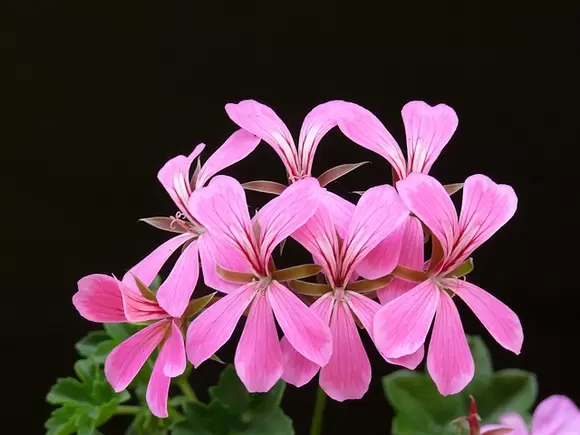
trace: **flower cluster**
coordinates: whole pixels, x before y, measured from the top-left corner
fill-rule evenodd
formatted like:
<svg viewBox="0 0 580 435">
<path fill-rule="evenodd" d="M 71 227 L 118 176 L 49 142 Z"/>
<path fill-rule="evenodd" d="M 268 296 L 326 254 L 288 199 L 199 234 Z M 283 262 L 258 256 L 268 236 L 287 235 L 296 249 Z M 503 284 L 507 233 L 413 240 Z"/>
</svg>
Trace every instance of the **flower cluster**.
<svg viewBox="0 0 580 435">
<path fill-rule="evenodd" d="M 461 298 L 500 345 L 517 354 L 522 347 L 523 331 L 517 315 L 494 296 L 465 279 L 474 266 L 470 255 L 514 215 L 518 200 L 511 186 L 497 184 L 484 175 L 473 175 L 460 184 L 444 185 L 427 174 L 458 126 L 456 113 L 443 103 L 433 107 L 415 100 L 401 110 L 407 138 L 407 160 L 389 132 L 371 112 L 351 102 L 333 101 L 316 106 L 304 119 L 297 147 L 287 127 L 272 109 L 252 100 L 226 105 L 227 116 L 240 128 L 202 165 L 199 158 L 205 146 L 200 143 L 189 156 L 178 156 L 165 163 L 157 177 L 177 207 L 176 216 L 147 218 L 144 222 L 176 234 L 135 265 L 121 279 L 96 273 L 80 279 L 73 303 L 81 315 L 90 321 L 143 323 L 147 326 L 115 348 L 106 359 L 105 376 L 117 392 L 126 388 L 153 352 L 158 351 L 147 391 L 147 403 L 155 416 L 167 417 L 167 398 L 171 379 L 184 373 L 188 360 L 196 367 L 212 357 L 229 340 L 243 315 L 247 317 L 234 357 L 237 374 L 250 392 L 266 392 L 280 379 L 301 387 L 319 373 L 320 387 L 334 400 L 358 399 L 367 392 L 371 379 L 371 366 L 357 329 L 364 329 L 387 362 L 415 370 L 427 353 L 427 368 L 441 395 L 456 394 L 474 378 L 474 364 L 455 302 Z M 325 186 L 362 164 L 346 164 L 330 169 L 317 178 L 312 175 L 313 158 L 320 140 L 334 126 L 355 143 L 383 156 L 392 167 L 393 183 L 376 186 L 362 193 L 356 205 L 327 190 Z M 242 185 L 236 179 L 216 173 L 248 156 L 262 140 L 272 147 L 285 165 L 289 186 L 269 181 L 251 181 Z M 290 237 L 309 251 L 314 262 L 281 269 L 276 267 L 273 252 Z M 254 215 L 250 215 L 244 189 L 261 191 L 276 195 Z M 181 248 L 181 252 L 168 275 L 156 292 L 149 287 L 165 263 Z M 205 285 L 216 293 L 192 299 L 201 271 Z M 458 214 L 450 196 L 462 189 L 463 200 Z M 432 323 L 433 327 L 427 351 L 425 346 Z M 280 340 L 276 323 L 284 334 Z"/>
</svg>

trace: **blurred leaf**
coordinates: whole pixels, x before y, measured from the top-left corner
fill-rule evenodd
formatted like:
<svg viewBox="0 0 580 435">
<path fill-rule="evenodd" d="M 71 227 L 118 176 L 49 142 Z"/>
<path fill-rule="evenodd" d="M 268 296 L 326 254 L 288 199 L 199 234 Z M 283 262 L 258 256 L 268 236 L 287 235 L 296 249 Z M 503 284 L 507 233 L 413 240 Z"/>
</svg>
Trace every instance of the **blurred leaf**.
<svg viewBox="0 0 580 435">
<path fill-rule="evenodd" d="M 249 407 L 250 403 L 250 394 L 249 394 L 237 375 L 233 366 L 229 365 L 221 372 L 218 383 L 217 385 L 209 388 L 209 393 L 211 398 L 217 401 L 225 408 L 235 413 L 241 413 Z"/>
<path fill-rule="evenodd" d="M 155 277 L 149 286 L 149 287 L 152 291 L 157 292 L 162 283 L 162 278 L 159 274 L 155 276 Z"/>
<path fill-rule="evenodd" d="M 485 389 L 488 387 L 493 375 L 493 368 L 490 353 L 481 337 L 477 336 L 469 336 L 468 341 L 475 365 L 475 374 L 473 379 L 466 388 L 467 395 L 472 394 L 477 400 L 481 394 L 484 394 Z"/>
<path fill-rule="evenodd" d="M 77 409 L 73 406 L 69 406 L 65 405 L 65 406 L 58 408 L 52 412 L 50 418 L 46 421 L 45 426 L 47 430 L 47 435 L 65 435 L 74 434 L 76 431 L 76 423 L 75 425 Z"/>
<path fill-rule="evenodd" d="M 110 339 L 108 333 L 102 330 L 97 331 L 92 331 L 88 333 L 85 337 L 75 344 L 75 348 L 80 355 L 84 357 L 93 357 L 98 347 L 101 343 Z"/>
<path fill-rule="evenodd" d="M 430 423 L 426 425 L 421 422 L 416 420 L 413 416 L 407 415 L 397 415 L 394 419 L 392 425 L 392 435 L 457 435 L 458 433 L 456 425 L 450 422 L 446 425 L 441 425 Z"/>
<path fill-rule="evenodd" d="M 51 404 L 61 404 L 74 403 L 86 405 L 91 405 L 92 401 L 90 395 L 81 383 L 72 378 L 62 378 L 57 380 L 56 384 L 51 389 L 46 398 L 47 402 Z"/>
</svg>

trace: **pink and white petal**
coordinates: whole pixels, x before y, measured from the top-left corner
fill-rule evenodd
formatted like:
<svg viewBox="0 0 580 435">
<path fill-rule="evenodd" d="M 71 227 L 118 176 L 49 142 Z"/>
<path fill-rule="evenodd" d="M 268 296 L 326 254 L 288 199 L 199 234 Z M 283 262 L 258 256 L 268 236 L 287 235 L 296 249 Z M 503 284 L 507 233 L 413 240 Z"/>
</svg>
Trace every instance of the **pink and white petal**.
<svg viewBox="0 0 580 435">
<path fill-rule="evenodd" d="M 513 412 L 509 412 L 502 415 L 499 419 L 500 425 L 497 425 L 496 429 L 507 428 L 513 429 L 511 430 L 513 431 L 508 434 L 510 435 L 528 435 L 528 428 L 526 423 L 524 419 L 517 413 Z M 484 433 L 483 428 L 482 429 L 482 433 Z"/>
<path fill-rule="evenodd" d="M 267 290 L 267 295 L 279 325 L 290 343 L 296 350 L 306 358 L 323 367 L 328 361 L 332 352 L 332 339 L 328 325 L 314 313 L 295 295 L 285 287 L 276 281 L 272 281 Z"/>
<path fill-rule="evenodd" d="M 405 228 L 398 264 L 416 270 L 422 270 L 424 263 L 424 236 L 421 222 L 415 217 L 409 216 L 404 224 Z M 377 291 L 377 296 L 383 305 L 403 294 L 415 287 L 416 283 L 408 281 L 395 277 L 387 286 Z"/>
<path fill-rule="evenodd" d="M 343 239 L 345 238 L 349 226 L 355 209 L 355 205 L 349 201 L 327 190 L 326 190 L 321 200 L 327 207 L 332 217 L 332 221 L 333 221 L 339 236 Z"/>
<path fill-rule="evenodd" d="M 164 363 L 160 356 L 155 363 L 146 391 L 146 401 L 152 414 L 159 418 L 164 418 L 168 417 L 167 403 L 171 379 L 163 373 Z"/>
<path fill-rule="evenodd" d="M 427 358 L 427 369 L 442 396 L 459 393 L 472 379 L 474 375 L 474 362 L 455 303 L 445 291 L 440 291 L 440 296 Z"/>
<path fill-rule="evenodd" d="M 113 323 L 126 322 L 121 291 L 117 280 L 111 276 L 100 274 L 93 274 L 84 277 L 77 282 L 78 289 L 71 301 L 81 316 L 90 321 L 102 323 Z"/>
<path fill-rule="evenodd" d="M 192 241 L 181 254 L 167 278 L 163 281 L 156 294 L 158 304 L 169 314 L 173 317 L 180 318 L 189 303 L 192 294 L 197 284 L 199 274 L 198 245 L 197 241 Z"/>
<path fill-rule="evenodd" d="M 405 220 L 409 212 L 392 186 L 384 185 L 371 188 L 362 195 L 356 207 L 342 247 L 343 269 L 347 277 L 360 262 L 364 258 L 383 240 L 399 227 Z"/>
<path fill-rule="evenodd" d="M 465 181 L 463 189 L 463 199 L 459 222 L 460 237 L 453 253 L 454 263 L 447 266 L 450 270 L 466 259 L 473 251 L 487 240 L 513 217 L 517 208 L 517 197 L 512 187 L 507 185 L 497 184 L 484 175 L 472 175 Z"/>
<path fill-rule="evenodd" d="M 278 196 L 267 203 L 258 213 L 257 218 L 261 228 L 260 249 L 262 260 L 267 262 L 272 252 L 277 245 L 303 225 L 313 216 L 318 207 L 323 190 L 316 179 L 309 177 L 293 183 Z"/>
<path fill-rule="evenodd" d="M 158 247 L 133 267 L 123 276 L 122 283 L 135 292 L 139 292 L 138 288 L 135 282 L 133 275 L 137 276 L 145 285 L 150 285 L 162 267 L 172 254 L 188 240 L 193 236 L 191 234 L 185 233 L 174 237 L 168 240 Z"/>
<path fill-rule="evenodd" d="M 218 238 L 212 236 L 209 232 L 204 232 L 198 239 L 199 255 L 204 278 L 204 283 L 209 287 L 225 293 L 228 293 L 240 287 L 239 283 L 234 283 L 223 280 L 217 273 L 216 268 L 218 264 L 222 267 L 231 270 L 241 272 L 251 272 L 251 268 L 247 260 L 238 250 L 232 249 L 228 245 Z"/>
<path fill-rule="evenodd" d="M 160 351 L 160 359 L 162 356 L 163 362 L 163 375 L 170 377 L 177 377 L 184 373 L 186 366 L 186 355 L 184 342 L 184 338 L 179 327 L 178 327 L 174 319 L 171 323 L 171 327 Z"/>
<path fill-rule="evenodd" d="M 301 387 L 310 381 L 316 374 L 321 366 L 314 363 L 297 352 L 285 336 L 280 342 L 282 354 L 282 358 L 284 370 L 282 377 L 285 381 L 297 387 Z M 320 318 L 325 324 L 329 324 L 332 311 L 335 299 L 334 298 L 332 292 L 328 292 L 315 301 L 310 307 L 310 310 Z"/>
<path fill-rule="evenodd" d="M 283 371 L 281 350 L 272 309 L 264 292 L 260 292 L 255 297 L 251 305 L 245 326 L 236 350 L 234 363 L 238 376 L 249 392 L 268 392 L 282 376 Z"/>
<path fill-rule="evenodd" d="M 431 280 L 419 284 L 413 289 L 383 306 L 375 316 L 373 327 L 374 340 L 377 348 L 384 358 L 399 358 L 416 352 L 424 343 L 439 303 L 440 291 Z"/>
<path fill-rule="evenodd" d="M 405 160 L 400 148 L 396 141 L 377 117 L 372 113 L 366 109 L 354 103 L 346 103 L 341 118 L 338 123 L 340 130 L 351 140 L 359 145 L 372 151 L 380 155 L 388 161 L 393 167 L 399 179 L 405 178 L 407 172 Z"/>
<path fill-rule="evenodd" d="M 459 296 L 475 314 L 495 340 L 503 347 L 517 354 L 520 353 L 523 342 L 524 335 L 521 323 L 517 315 L 508 307 L 502 302 L 484 290 L 473 284 L 459 279 L 446 279 L 442 284 Z"/>
<path fill-rule="evenodd" d="M 336 126 L 342 111 L 344 111 L 346 103 L 342 101 L 335 100 L 321 104 L 312 109 L 305 118 L 301 128 L 298 146 L 298 154 L 301 169 L 306 173 L 311 175 L 314 156 L 318 145 L 320 141 L 329 130 Z"/>
<path fill-rule="evenodd" d="M 408 355 L 403 356 L 398 358 L 385 358 L 388 363 L 392 364 L 402 366 L 410 370 L 415 370 L 422 361 L 424 357 L 425 350 L 424 349 L 424 345 L 421 345 L 419 349 L 413 353 Z"/>
<path fill-rule="evenodd" d="M 146 298 L 140 293 L 134 292 L 121 282 L 117 282 L 121 290 L 125 315 L 128 322 L 143 322 L 162 319 L 170 317 L 163 308 L 160 307 L 157 302 L 151 300 Z"/>
<path fill-rule="evenodd" d="M 351 291 L 345 291 L 347 305 L 357 317 L 371 338 L 373 338 L 373 323 L 375 315 L 381 307 L 381 305 L 375 301 L 361 294 Z"/>
<path fill-rule="evenodd" d="M 457 236 L 458 236 L 458 219 L 456 210 L 452 202 L 450 197 L 441 184 L 434 178 L 424 174 L 416 173 L 412 173 L 405 179 L 397 182 L 396 186 L 402 200 L 405 204 L 431 231 L 436 238 L 440 241 L 443 251 L 444 259 L 448 258 Z"/>
<path fill-rule="evenodd" d="M 242 130 L 238 130 L 231 135 L 208 159 L 202 166 L 195 181 L 195 188 L 202 188 L 209 180 L 213 176 L 222 170 L 247 157 L 257 146 L 261 139 L 248 131 Z"/>
<path fill-rule="evenodd" d="M 485 425 L 481 427 L 481 435 L 487 435 L 485 434 L 492 435 L 528 435 L 527 428 L 525 432 L 516 432 L 510 427 L 502 425 L 494 424 L 489 425 Z"/>
<path fill-rule="evenodd" d="M 533 415 L 532 424 L 532 433 L 540 435 L 553 435 L 576 434 L 580 433 L 580 411 L 573 401 L 567 397 L 562 395 L 552 395 L 541 402 L 536 408 Z"/>
<path fill-rule="evenodd" d="M 192 219 L 191 213 L 189 212 L 187 204 L 192 191 L 190 183 L 189 173 L 192 162 L 198 157 L 205 148 L 204 144 L 197 145 L 189 156 L 179 155 L 169 160 L 158 172 L 158 179 L 166 190 L 181 212 L 185 214 L 188 218 Z"/>
<path fill-rule="evenodd" d="M 340 401 L 351 399 L 360 399 L 368 390 L 371 379 L 371 365 L 363 345 L 353 317 L 347 304 L 342 302 L 336 302 L 330 323 L 330 328 L 332 332 L 333 346 L 333 352 L 328 364 L 321 368 L 320 377 L 320 386 L 328 396 L 335 400 Z"/>
<path fill-rule="evenodd" d="M 408 157 L 408 172 L 418 172 L 427 174 L 438 157 L 451 138 L 458 126 L 458 117 L 452 108 L 444 104 L 439 104 L 433 107 L 422 101 L 411 101 L 402 108 L 402 116 L 406 132 Z"/>
<path fill-rule="evenodd" d="M 211 305 L 195 318 L 190 324 L 187 331 L 186 348 L 188 358 L 196 368 L 203 362 L 209 358 L 231 337 L 240 318 L 256 294 L 257 288 L 255 283 L 251 283 L 242 286 Z"/>
<path fill-rule="evenodd" d="M 170 325 L 171 320 L 164 320 L 152 324 L 141 330 L 115 347 L 107 357 L 104 368 L 105 375 L 108 381 L 116 392 L 123 391 L 131 382 L 145 363 L 151 354 L 164 338 Z"/>
<path fill-rule="evenodd" d="M 367 279 L 376 279 L 389 274 L 393 271 L 399 262 L 400 253 L 403 245 L 403 239 L 406 227 L 404 223 L 399 226 L 369 252 L 359 263 L 356 268 L 357 273 Z"/>
<path fill-rule="evenodd" d="M 297 176 L 300 175 L 298 159 L 296 148 L 290 132 L 284 123 L 272 109 L 265 105 L 253 100 L 245 100 L 236 104 L 230 103 L 225 106 L 226 111 L 231 120 L 243 129 L 257 136 L 269 144 L 280 157 L 289 175 Z"/>
</svg>

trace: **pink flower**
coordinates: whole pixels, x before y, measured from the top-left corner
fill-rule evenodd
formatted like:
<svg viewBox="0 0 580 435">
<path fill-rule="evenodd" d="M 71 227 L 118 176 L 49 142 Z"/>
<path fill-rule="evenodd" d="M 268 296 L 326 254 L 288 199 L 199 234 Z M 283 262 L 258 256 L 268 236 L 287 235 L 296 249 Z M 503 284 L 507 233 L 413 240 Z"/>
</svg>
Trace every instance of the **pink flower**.
<svg viewBox="0 0 580 435">
<path fill-rule="evenodd" d="M 300 354 L 322 366 L 328 362 L 332 349 L 331 336 L 328 327 L 290 291 L 272 277 L 272 252 L 277 245 L 301 226 L 314 214 L 319 202 L 320 188 L 316 180 L 311 178 L 296 182 L 262 208 L 252 223 L 250 219 L 243 188 L 235 179 L 224 176 L 216 176 L 206 188 L 200 190 L 190 203 L 190 208 L 202 225 L 229 247 L 223 252 L 224 256 L 241 254 L 251 272 L 250 281 L 233 291 L 210 307 L 191 322 L 187 334 L 187 352 L 189 360 L 197 367 L 217 351 L 231 336 L 242 314 L 249 307 L 248 317 L 235 354 L 235 367 L 240 378 L 250 392 L 266 392 L 278 381 L 282 374 L 281 352 L 274 317 L 291 344 Z"/>
<path fill-rule="evenodd" d="M 531 432 L 528 428 L 524 420 L 519 414 L 511 412 L 505 414 L 500 417 L 500 421 L 501 425 L 487 425 L 482 428 L 482 434 L 491 434 L 493 430 L 500 428 L 512 428 L 510 435 L 576 435 L 580 434 L 580 411 L 576 405 L 567 397 L 560 395 L 552 395 L 540 403 L 537 407 L 533 415 L 531 427 Z"/>
<path fill-rule="evenodd" d="M 407 152 L 407 161 L 404 157 L 398 144 L 378 118 L 368 110 L 353 103 L 343 103 L 340 119 L 338 125 L 341 131 L 354 142 L 382 156 L 392 165 L 394 182 L 403 179 L 413 172 L 428 174 L 433 164 L 456 130 L 459 121 L 454 110 L 445 104 L 440 104 L 433 107 L 422 101 L 411 101 L 402 108 L 402 116 L 406 134 Z M 403 266 L 415 269 L 421 268 L 424 261 L 423 231 L 420 223 L 414 216 L 409 216 L 405 225 L 376 247 L 360 265 L 358 271 L 364 278 L 373 278 L 376 273 L 382 274 L 384 270 L 391 268 L 393 260 Z M 396 277 L 389 285 L 377 292 L 381 303 L 385 304 L 413 288 L 413 284 Z M 393 258 L 393 253 L 400 253 L 400 258 Z"/>
<path fill-rule="evenodd" d="M 441 394 L 446 395 L 460 392 L 473 378 L 474 364 L 457 310 L 452 298 L 455 294 L 466 303 L 500 345 L 516 354 L 520 352 L 523 340 L 523 331 L 517 315 L 500 301 L 482 289 L 456 277 L 455 269 L 464 263 L 474 250 L 488 239 L 512 217 L 516 210 L 517 198 L 512 188 L 506 185 L 499 185 L 483 175 L 475 175 L 468 178 L 464 184 L 462 209 L 459 219 L 449 196 L 441 184 L 430 176 L 414 173 L 396 184 L 403 203 L 430 229 L 433 236 L 433 254 L 426 272 L 417 272 L 425 280 L 403 295 L 391 301 L 379 310 L 374 321 L 374 334 L 378 349 L 386 357 L 395 358 L 410 354 L 422 347 L 434 318 L 434 326 L 427 359 L 427 367 Z"/>
<path fill-rule="evenodd" d="M 300 387 L 310 381 L 320 369 L 320 386 L 332 398 L 339 401 L 361 398 L 367 392 L 371 378 L 371 366 L 358 332 L 354 317 L 358 318 L 372 338 L 372 321 L 381 304 L 349 288 L 349 284 L 356 279 L 355 269 L 365 255 L 402 223 L 409 213 L 393 187 L 385 185 L 369 189 L 359 200 L 348 228 L 344 242 L 339 238 L 330 212 L 324 204 L 320 205 L 315 215 L 292 236 L 312 254 L 316 263 L 322 266 L 328 285 L 318 287 L 328 291 L 311 306 L 311 310 L 330 326 L 333 338 L 333 352 L 328 364 L 320 368 L 320 364 L 307 360 L 292 348 L 285 336 L 281 342 L 284 364 L 283 380 Z M 423 354 L 406 359 L 403 363 L 410 364 L 415 368 L 422 358 Z"/>
<path fill-rule="evenodd" d="M 207 160 L 205 164 L 197 169 L 191 181 L 189 174 L 191 165 L 204 149 L 204 144 L 198 145 L 188 157 L 180 155 L 168 161 L 158 173 L 158 178 L 180 210 L 176 218 L 167 218 L 163 217 L 143 219 L 152 225 L 165 230 L 180 233 L 162 244 L 136 265 L 123 277 L 122 282 L 127 286 L 136 290 L 133 275 L 138 276 L 146 285 L 150 284 L 168 258 L 180 247 L 184 246 L 183 250 L 172 270 L 157 292 L 158 304 L 174 317 L 179 317 L 183 314 L 198 280 L 199 272 L 198 254 L 200 257 L 206 285 L 227 293 L 234 287 L 220 278 L 215 272 L 215 258 L 222 259 L 221 249 L 198 221 L 190 209 L 189 202 L 195 191 L 204 186 L 211 177 L 221 170 L 242 159 L 255 149 L 259 141 L 257 137 L 243 130 L 238 130 Z M 229 256 L 233 264 L 227 265 L 232 269 L 238 270 L 242 266 L 236 256 Z"/>
<path fill-rule="evenodd" d="M 96 274 L 83 277 L 78 283 L 78 291 L 73 297 L 73 303 L 81 315 L 89 321 L 108 323 L 131 322 L 154 322 L 118 345 L 108 356 L 105 363 L 105 374 L 108 381 L 116 392 L 123 391 L 133 380 L 154 350 L 161 345 L 146 392 L 146 399 L 151 412 L 158 417 L 163 418 L 167 417 L 167 398 L 171 379 L 182 374 L 186 367 L 186 359 L 183 336 L 180 329 L 185 320 L 172 317 L 154 300 L 154 296 L 150 299 L 145 298 L 142 294 L 131 289 L 116 279 L 106 275 Z"/>
</svg>

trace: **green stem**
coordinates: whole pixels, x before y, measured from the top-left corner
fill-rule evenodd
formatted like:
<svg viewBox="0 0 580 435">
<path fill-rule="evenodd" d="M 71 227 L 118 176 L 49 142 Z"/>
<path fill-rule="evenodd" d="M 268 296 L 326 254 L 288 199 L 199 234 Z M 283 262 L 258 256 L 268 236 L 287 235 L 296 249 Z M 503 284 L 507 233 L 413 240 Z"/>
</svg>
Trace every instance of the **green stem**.
<svg viewBox="0 0 580 435">
<path fill-rule="evenodd" d="M 134 415 L 138 414 L 141 409 L 141 407 L 137 406 L 126 406 L 120 405 L 122 406 L 118 406 L 115 412 L 115 414 L 120 415 Z"/>
<path fill-rule="evenodd" d="M 176 383 L 184 395 L 189 401 L 194 402 L 198 402 L 198 399 L 195 393 L 191 387 L 189 383 L 187 378 L 183 377 L 180 377 L 176 379 Z"/>
<path fill-rule="evenodd" d="M 323 416 L 326 403 L 326 395 L 322 389 L 318 386 L 316 397 L 315 406 L 312 421 L 310 435 L 321 435 L 322 431 Z"/>
</svg>

